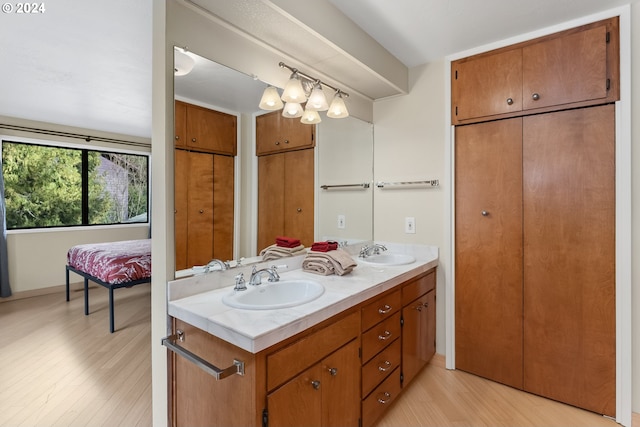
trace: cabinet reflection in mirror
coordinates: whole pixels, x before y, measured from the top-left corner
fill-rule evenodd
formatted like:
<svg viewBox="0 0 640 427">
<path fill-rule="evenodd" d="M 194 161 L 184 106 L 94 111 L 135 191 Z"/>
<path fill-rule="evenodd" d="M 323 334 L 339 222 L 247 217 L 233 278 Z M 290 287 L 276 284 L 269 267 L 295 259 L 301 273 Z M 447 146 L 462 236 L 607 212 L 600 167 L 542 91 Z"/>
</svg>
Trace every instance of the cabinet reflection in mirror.
<svg viewBox="0 0 640 427">
<path fill-rule="evenodd" d="M 316 240 L 335 240 L 351 242 L 372 239 L 372 188 L 343 188 L 338 186 L 346 184 L 370 184 L 373 176 L 373 126 L 356 118 L 329 119 L 321 112 L 322 122 L 317 125 L 301 125 L 298 119 L 282 119 L 280 112 L 269 113 L 259 109 L 258 104 L 266 84 L 247 75 L 190 52 L 176 51 L 175 63 L 178 70 L 174 77 L 175 117 L 175 209 L 176 269 L 187 275 L 195 265 L 204 265 L 214 258 L 223 260 L 256 259 L 261 249 L 275 242 L 275 237 L 282 234 L 302 240 L 307 247 Z M 293 168 L 280 161 L 290 157 L 289 164 L 303 165 L 301 169 L 288 179 L 289 186 L 278 190 L 274 186 L 264 199 L 292 206 L 298 217 L 305 216 L 307 222 L 289 231 L 284 228 L 262 229 L 265 217 L 270 216 L 272 221 L 294 223 L 296 217 L 278 213 L 276 207 L 262 203 L 258 183 L 264 181 L 261 171 L 269 162 L 271 170 L 289 171 Z M 312 140 L 286 150 L 261 149 L 259 122 L 271 114 L 286 132 L 302 127 L 302 133 Z M 194 60 L 190 71 L 182 69 L 183 54 Z M 320 186 L 337 186 L 329 190 L 322 190 Z"/>
</svg>

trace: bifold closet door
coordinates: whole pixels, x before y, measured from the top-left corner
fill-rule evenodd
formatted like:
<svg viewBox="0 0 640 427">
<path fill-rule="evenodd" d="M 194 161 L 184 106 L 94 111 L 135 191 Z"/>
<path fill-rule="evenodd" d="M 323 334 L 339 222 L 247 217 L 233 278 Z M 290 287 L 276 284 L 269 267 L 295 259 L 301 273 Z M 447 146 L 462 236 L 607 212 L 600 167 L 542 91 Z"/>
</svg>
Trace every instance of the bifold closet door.
<svg viewBox="0 0 640 427">
<path fill-rule="evenodd" d="M 524 285 L 524 389 L 528 391 L 599 413 L 615 417 L 615 153 L 615 117 L 613 104 L 526 117 L 523 123 Z"/>
<path fill-rule="evenodd" d="M 522 271 L 522 118 L 509 119 L 456 127 L 455 134 L 455 338 L 456 368 L 518 388 L 522 388 L 522 308 L 523 294 Z"/>
</svg>

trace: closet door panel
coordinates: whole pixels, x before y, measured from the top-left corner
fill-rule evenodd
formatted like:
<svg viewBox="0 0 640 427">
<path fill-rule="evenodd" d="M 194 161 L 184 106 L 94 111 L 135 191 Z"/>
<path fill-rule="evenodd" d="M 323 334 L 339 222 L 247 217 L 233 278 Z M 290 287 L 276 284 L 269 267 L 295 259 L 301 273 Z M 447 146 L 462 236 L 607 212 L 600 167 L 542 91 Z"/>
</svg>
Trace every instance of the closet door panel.
<svg viewBox="0 0 640 427">
<path fill-rule="evenodd" d="M 182 150 L 174 150 L 175 154 L 174 206 L 175 242 L 176 270 L 188 269 L 187 260 L 188 207 L 189 163 L 189 152 Z"/>
<path fill-rule="evenodd" d="M 613 104 L 603 106 L 525 117 L 523 130 L 524 244 L 524 383 L 525 390 L 610 416 L 615 416 L 615 166 L 615 122 Z"/>
<path fill-rule="evenodd" d="M 463 370 L 518 388 L 522 388 L 522 142 L 522 118 L 504 120 L 457 127 L 455 146 L 455 270 L 456 368 Z"/>
<path fill-rule="evenodd" d="M 217 258 L 223 260 L 229 260 L 233 258 L 234 216 L 234 157 L 222 155 L 212 155 L 213 159 L 213 207 L 214 211 L 213 234 L 213 258 Z"/>
<path fill-rule="evenodd" d="M 275 238 L 279 235 L 284 235 L 285 219 L 283 215 L 285 199 L 284 189 L 285 169 L 285 159 L 283 155 L 274 154 L 258 157 L 258 251 L 259 251 L 275 243 Z"/>
<path fill-rule="evenodd" d="M 309 149 L 287 152 L 283 154 L 286 158 L 285 167 L 284 194 L 285 194 L 284 207 L 285 234 L 291 237 L 298 238 L 305 247 L 310 247 L 314 241 L 314 149 Z"/>
<path fill-rule="evenodd" d="M 188 210 L 189 214 L 188 235 L 188 266 L 205 265 L 212 259 L 213 241 L 213 156 L 205 153 L 188 152 L 190 164 L 189 174 Z"/>
</svg>

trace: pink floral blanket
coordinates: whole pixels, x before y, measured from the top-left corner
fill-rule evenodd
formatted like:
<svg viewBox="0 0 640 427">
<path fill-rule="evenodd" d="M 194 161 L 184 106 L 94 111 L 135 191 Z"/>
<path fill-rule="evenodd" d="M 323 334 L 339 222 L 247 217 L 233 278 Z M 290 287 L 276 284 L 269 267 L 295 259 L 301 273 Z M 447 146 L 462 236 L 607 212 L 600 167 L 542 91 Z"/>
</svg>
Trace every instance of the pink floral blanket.
<svg viewBox="0 0 640 427">
<path fill-rule="evenodd" d="M 78 245 L 71 248 L 67 255 L 67 262 L 69 266 L 95 277 L 108 284 L 119 284 L 151 277 L 151 238 L 141 240 L 134 240 L 103 243 Z"/>
</svg>

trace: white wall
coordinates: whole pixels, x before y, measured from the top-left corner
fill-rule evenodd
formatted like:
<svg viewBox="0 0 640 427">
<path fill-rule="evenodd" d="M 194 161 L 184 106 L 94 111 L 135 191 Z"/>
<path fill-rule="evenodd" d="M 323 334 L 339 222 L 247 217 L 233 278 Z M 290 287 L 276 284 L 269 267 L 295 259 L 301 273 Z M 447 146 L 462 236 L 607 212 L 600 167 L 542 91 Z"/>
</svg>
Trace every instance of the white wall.
<svg viewBox="0 0 640 427">
<path fill-rule="evenodd" d="M 440 186 L 436 188 L 421 187 L 417 188 L 374 188 L 374 239 L 378 241 L 434 245 L 440 248 L 440 265 L 437 276 L 437 352 L 445 355 L 445 290 L 446 286 L 445 267 L 450 261 L 446 244 L 448 232 L 445 217 L 449 200 L 447 194 L 450 184 L 446 175 L 445 140 L 445 96 L 444 79 L 445 73 L 444 60 L 412 68 L 409 73 L 410 94 L 374 103 L 374 181 L 395 182 L 439 180 Z M 415 217 L 415 234 L 405 234 L 405 217 Z"/>
</svg>

